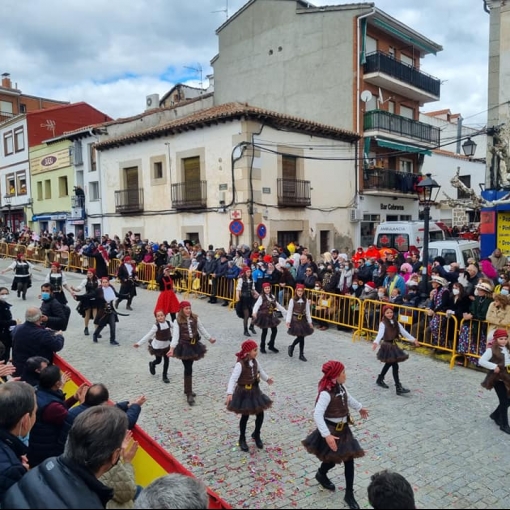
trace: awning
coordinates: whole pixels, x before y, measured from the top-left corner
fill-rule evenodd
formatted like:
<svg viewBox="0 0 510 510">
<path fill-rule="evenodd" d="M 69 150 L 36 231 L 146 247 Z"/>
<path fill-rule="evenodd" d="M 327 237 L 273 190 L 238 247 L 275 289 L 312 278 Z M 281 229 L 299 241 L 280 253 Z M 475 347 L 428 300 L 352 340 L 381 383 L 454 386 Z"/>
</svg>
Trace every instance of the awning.
<svg viewBox="0 0 510 510">
<path fill-rule="evenodd" d="M 386 140 L 381 139 L 377 139 L 377 145 L 381 147 L 387 148 L 409 153 L 417 153 L 431 156 L 432 152 L 430 150 L 421 148 L 414 146 L 402 144 Z"/>
</svg>

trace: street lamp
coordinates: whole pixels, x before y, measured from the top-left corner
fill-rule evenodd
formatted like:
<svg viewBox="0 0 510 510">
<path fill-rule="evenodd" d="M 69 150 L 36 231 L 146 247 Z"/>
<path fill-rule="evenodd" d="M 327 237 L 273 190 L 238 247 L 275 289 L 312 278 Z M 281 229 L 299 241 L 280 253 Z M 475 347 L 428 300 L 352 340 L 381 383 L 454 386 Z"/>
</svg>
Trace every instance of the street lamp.
<svg viewBox="0 0 510 510">
<path fill-rule="evenodd" d="M 462 144 L 463 153 L 464 151 L 465 156 L 470 157 L 474 156 L 474 155 L 476 151 L 477 144 L 469 138 Z"/>
<path fill-rule="evenodd" d="M 6 194 L 4 197 L 4 200 L 8 208 L 8 226 L 10 230 L 11 234 L 12 232 L 12 226 L 11 209 L 12 203 L 11 205 L 12 199 L 11 195 Z"/>
<path fill-rule="evenodd" d="M 428 250 L 429 242 L 429 232 L 430 210 L 431 204 L 435 203 L 440 189 L 440 185 L 436 181 L 431 178 L 431 173 L 425 175 L 427 177 L 416 185 L 420 205 L 424 205 L 424 229 L 423 252 L 422 262 L 423 266 L 422 271 L 422 291 L 425 295 L 428 287 L 428 264 L 429 254 Z"/>
</svg>

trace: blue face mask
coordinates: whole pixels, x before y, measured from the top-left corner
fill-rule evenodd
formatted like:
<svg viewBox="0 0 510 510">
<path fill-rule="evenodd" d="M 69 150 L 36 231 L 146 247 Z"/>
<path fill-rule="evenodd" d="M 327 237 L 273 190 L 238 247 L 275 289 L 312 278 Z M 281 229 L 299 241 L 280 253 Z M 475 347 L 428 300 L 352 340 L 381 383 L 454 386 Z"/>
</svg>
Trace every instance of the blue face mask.
<svg viewBox="0 0 510 510">
<path fill-rule="evenodd" d="M 509 291 L 506 289 L 502 289 L 501 292 L 502 295 L 509 295 Z"/>
<path fill-rule="evenodd" d="M 358 285 L 356 284 L 352 284 L 352 288 L 353 290 L 357 290 L 358 289 Z"/>
<path fill-rule="evenodd" d="M 41 299 L 45 301 L 50 299 L 50 293 L 48 292 L 42 292 L 41 295 Z"/>
<path fill-rule="evenodd" d="M 29 443 L 30 431 L 24 436 L 18 436 L 18 438 L 27 448 L 29 445 Z"/>
<path fill-rule="evenodd" d="M 499 283 L 502 284 L 504 280 L 503 278 L 499 277 L 498 280 Z"/>
</svg>

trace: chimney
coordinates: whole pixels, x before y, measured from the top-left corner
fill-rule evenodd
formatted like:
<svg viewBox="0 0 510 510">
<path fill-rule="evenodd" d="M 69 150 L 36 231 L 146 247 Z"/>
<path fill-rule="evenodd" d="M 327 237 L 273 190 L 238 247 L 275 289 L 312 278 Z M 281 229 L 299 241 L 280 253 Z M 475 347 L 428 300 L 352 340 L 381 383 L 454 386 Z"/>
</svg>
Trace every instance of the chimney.
<svg viewBox="0 0 510 510">
<path fill-rule="evenodd" d="M 4 73 L 0 76 L 2 76 L 2 87 L 5 88 L 10 89 L 12 88 L 12 84 L 10 78 L 10 73 Z"/>
</svg>

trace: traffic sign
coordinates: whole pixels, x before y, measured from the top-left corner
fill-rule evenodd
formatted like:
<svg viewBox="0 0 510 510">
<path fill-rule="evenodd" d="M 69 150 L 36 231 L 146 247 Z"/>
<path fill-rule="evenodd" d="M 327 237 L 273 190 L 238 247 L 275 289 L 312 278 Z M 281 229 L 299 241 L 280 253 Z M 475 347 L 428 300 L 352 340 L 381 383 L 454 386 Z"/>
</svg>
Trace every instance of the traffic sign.
<svg viewBox="0 0 510 510">
<path fill-rule="evenodd" d="M 238 236 L 242 234 L 244 230 L 244 225 L 242 221 L 240 220 L 234 220 L 230 222 L 229 227 L 230 233 L 236 236 Z"/>
<path fill-rule="evenodd" d="M 257 234 L 257 235 L 260 239 L 264 239 L 266 237 L 267 233 L 267 229 L 265 225 L 261 223 L 261 224 L 258 225 L 256 230 Z"/>
</svg>

